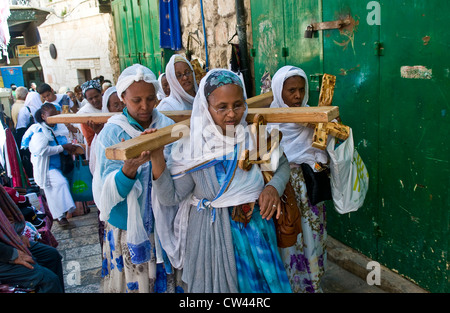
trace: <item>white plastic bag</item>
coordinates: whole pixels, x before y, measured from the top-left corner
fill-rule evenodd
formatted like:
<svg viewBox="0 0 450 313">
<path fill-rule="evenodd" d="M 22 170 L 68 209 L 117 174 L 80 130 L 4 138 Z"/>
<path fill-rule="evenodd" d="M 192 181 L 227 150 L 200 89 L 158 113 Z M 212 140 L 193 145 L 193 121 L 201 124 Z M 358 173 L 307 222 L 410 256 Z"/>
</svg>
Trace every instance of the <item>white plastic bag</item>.
<svg viewBox="0 0 450 313">
<path fill-rule="evenodd" d="M 349 137 L 340 145 L 335 150 L 335 138 L 331 137 L 330 141 L 327 147 L 327 151 L 330 157 L 331 187 L 332 195 L 335 208 L 340 214 L 343 214 L 356 211 L 362 206 L 369 187 L 369 175 L 364 163 L 359 154 L 354 147 L 352 129 L 350 129 Z"/>
</svg>

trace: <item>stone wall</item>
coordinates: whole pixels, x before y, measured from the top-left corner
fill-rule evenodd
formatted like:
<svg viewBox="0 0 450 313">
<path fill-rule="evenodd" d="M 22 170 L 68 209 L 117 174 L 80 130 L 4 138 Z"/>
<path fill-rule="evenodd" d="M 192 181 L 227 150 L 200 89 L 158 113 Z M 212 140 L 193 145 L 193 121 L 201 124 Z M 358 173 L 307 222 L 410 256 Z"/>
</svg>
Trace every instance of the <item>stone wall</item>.
<svg viewBox="0 0 450 313">
<path fill-rule="evenodd" d="M 231 47 L 228 42 L 236 32 L 236 25 L 237 25 L 235 4 L 235 0 L 203 0 L 203 8 L 208 47 L 209 68 L 228 68 L 229 61 L 231 56 Z M 185 55 L 188 44 L 188 39 L 191 35 L 190 46 L 193 59 L 199 59 L 200 63 L 204 64 L 206 60 L 200 2 L 199 0 L 179 0 L 182 38 L 184 50 L 180 52 Z M 250 0 L 245 0 L 247 32 L 248 47 L 251 48 L 251 40 L 252 36 L 251 31 Z M 238 39 L 236 35 L 231 42 L 238 43 Z"/>
<path fill-rule="evenodd" d="M 111 14 L 100 14 L 96 0 L 89 1 L 79 1 L 78 5 L 73 3 L 77 1 L 55 1 L 47 4 L 55 11 L 39 28 L 42 42 L 39 46 L 40 58 L 43 69 L 45 82 L 51 85 L 55 91 L 64 86 L 72 90 L 76 85 L 86 81 L 84 71 L 90 71 L 91 78 L 101 75 L 115 83 L 120 73 L 119 63 L 113 22 Z M 51 58 L 49 51 L 50 44 L 54 44 L 57 50 L 57 59 Z"/>
</svg>

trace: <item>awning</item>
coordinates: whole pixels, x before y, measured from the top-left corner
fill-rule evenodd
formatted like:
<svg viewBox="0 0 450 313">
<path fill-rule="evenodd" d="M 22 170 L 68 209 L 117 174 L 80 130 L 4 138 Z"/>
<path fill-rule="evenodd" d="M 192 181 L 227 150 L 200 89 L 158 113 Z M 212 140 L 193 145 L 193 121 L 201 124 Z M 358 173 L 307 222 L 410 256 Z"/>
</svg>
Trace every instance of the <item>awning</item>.
<svg viewBox="0 0 450 313">
<path fill-rule="evenodd" d="M 11 38 L 23 36 L 26 46 L 33 46 L 40 43 L 40 38 L 39 33 L 37 27 L 43 23 L 46 19 L 48 14 L 52 13 L 52 11 L 47 9 L 27 6 L 11 5 L 10 10 L 11 14 L 7 21 L 8 21 L 8 26 Z"/>
</svg>

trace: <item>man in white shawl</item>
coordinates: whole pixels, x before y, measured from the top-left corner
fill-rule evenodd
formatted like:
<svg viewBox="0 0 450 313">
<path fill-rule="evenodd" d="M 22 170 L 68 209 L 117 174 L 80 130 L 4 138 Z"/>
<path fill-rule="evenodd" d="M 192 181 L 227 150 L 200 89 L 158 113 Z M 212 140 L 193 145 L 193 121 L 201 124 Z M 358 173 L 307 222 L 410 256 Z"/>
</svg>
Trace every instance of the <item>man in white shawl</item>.
<svg viewBox="0 0 450 313">
<path fill-rule="evenodd" d="M 192 110 L 194 99 L 198 89 L 197 83 L 195 77 L 195 73 L 192 66 L 188 60 L 182 56 L 175 53 L 170 59 L 166 67 L 166 77 L 170 87 L 170 95 L 162 99 L 157 108 L 160 111 L 185 110 Z"/>
<path fill-rule="evenodd" d="M 325 206 L 323 201 L 312 205 L 308 198 L 306 186 L 301 164 L 307 164 L 313 171 L 317 171 L 320 164 L 324 165 L 328 164 L 328 155 L 325 151 L 312 147 L 313 129 L 294 123 L 283 123 L 279 124 L 269 124 L 269 128 L 277 126 L 283 135 L 280 143 L 289 162 L 291 169 L 290 182 L 295 191 L 298 207 L 300 207 L 302 227 L 303 232 L 299 234 L 295 245 L 287 248 L 279 249 L 294 292 L 321 292 L 320 281 L 323 274 L 326 261 L 326 225 Z M 274 99 L 270 107 L 274 108 L 285 107 L 308 107 L 308 78 L 302 69 L 292 66 L 284 66 L 275 73 L 272 80 L 272 88 Z"/>
<path fill-rule="evenodd" d="M 151 185 L 151 173 L 150 153 L 146 151 L 136 158 L 124 161 L 110 160 L 105 157 L 105 149 L 122 141 L 140 136 L 144 132 L 151 132 L 174 123 L 173 121 L 154 109 L 157 99 L 157 93 L 159 86 L 157 79 L 151 70 L 137 63 L 125 69 L 120 75 L 116 85 L 117 94 L 126 106 L 121 114 L 115 115 L 109 119 L 98 136 L 96 142 L 96 163 L 93 181 L 93 193 L 95 202 L 100 211 L 100 220 L 105 221 L 105 239 L 103 245 L 103 265 L 102 269 L 103 283 L 103 291 L 108 292 L 173 292 L 181 286 L 177 285 L 176 278 L 177 273 L 172 270 L 170 263 L 156 263 L 155 246 L 159 244 L 154 229 L 152 206 L 150 199 Z M 167 274 L 157 276 L 157 272 Z"/>
</svg>

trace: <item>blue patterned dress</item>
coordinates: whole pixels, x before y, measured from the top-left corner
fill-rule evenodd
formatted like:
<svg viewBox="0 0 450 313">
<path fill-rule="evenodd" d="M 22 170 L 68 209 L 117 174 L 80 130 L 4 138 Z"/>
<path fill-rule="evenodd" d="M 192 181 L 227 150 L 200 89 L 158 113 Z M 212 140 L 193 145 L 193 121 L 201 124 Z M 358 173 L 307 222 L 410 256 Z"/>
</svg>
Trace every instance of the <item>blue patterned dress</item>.
<svg viewBox="0 0 450 313">
<path fill-rule="evenodd" d="M 230 220 L 235 256 L 238 278 L 239 292 L 244 293 L 290 293 L 291 289 L 287 275 L 277 247 L 277 241 L 273 219 L 268 220 L 262 219 L 258 205 L 256 204 L 250 221 L 246 226 L 242 223 L 232 220 L 231 216 L 232 208 L 229 208 L 230 216 Z M 228 161 L 224 161 L 215 165 L 216 174 L 219 184 L 223 185 L 227 175 Z"/>
</svg>

